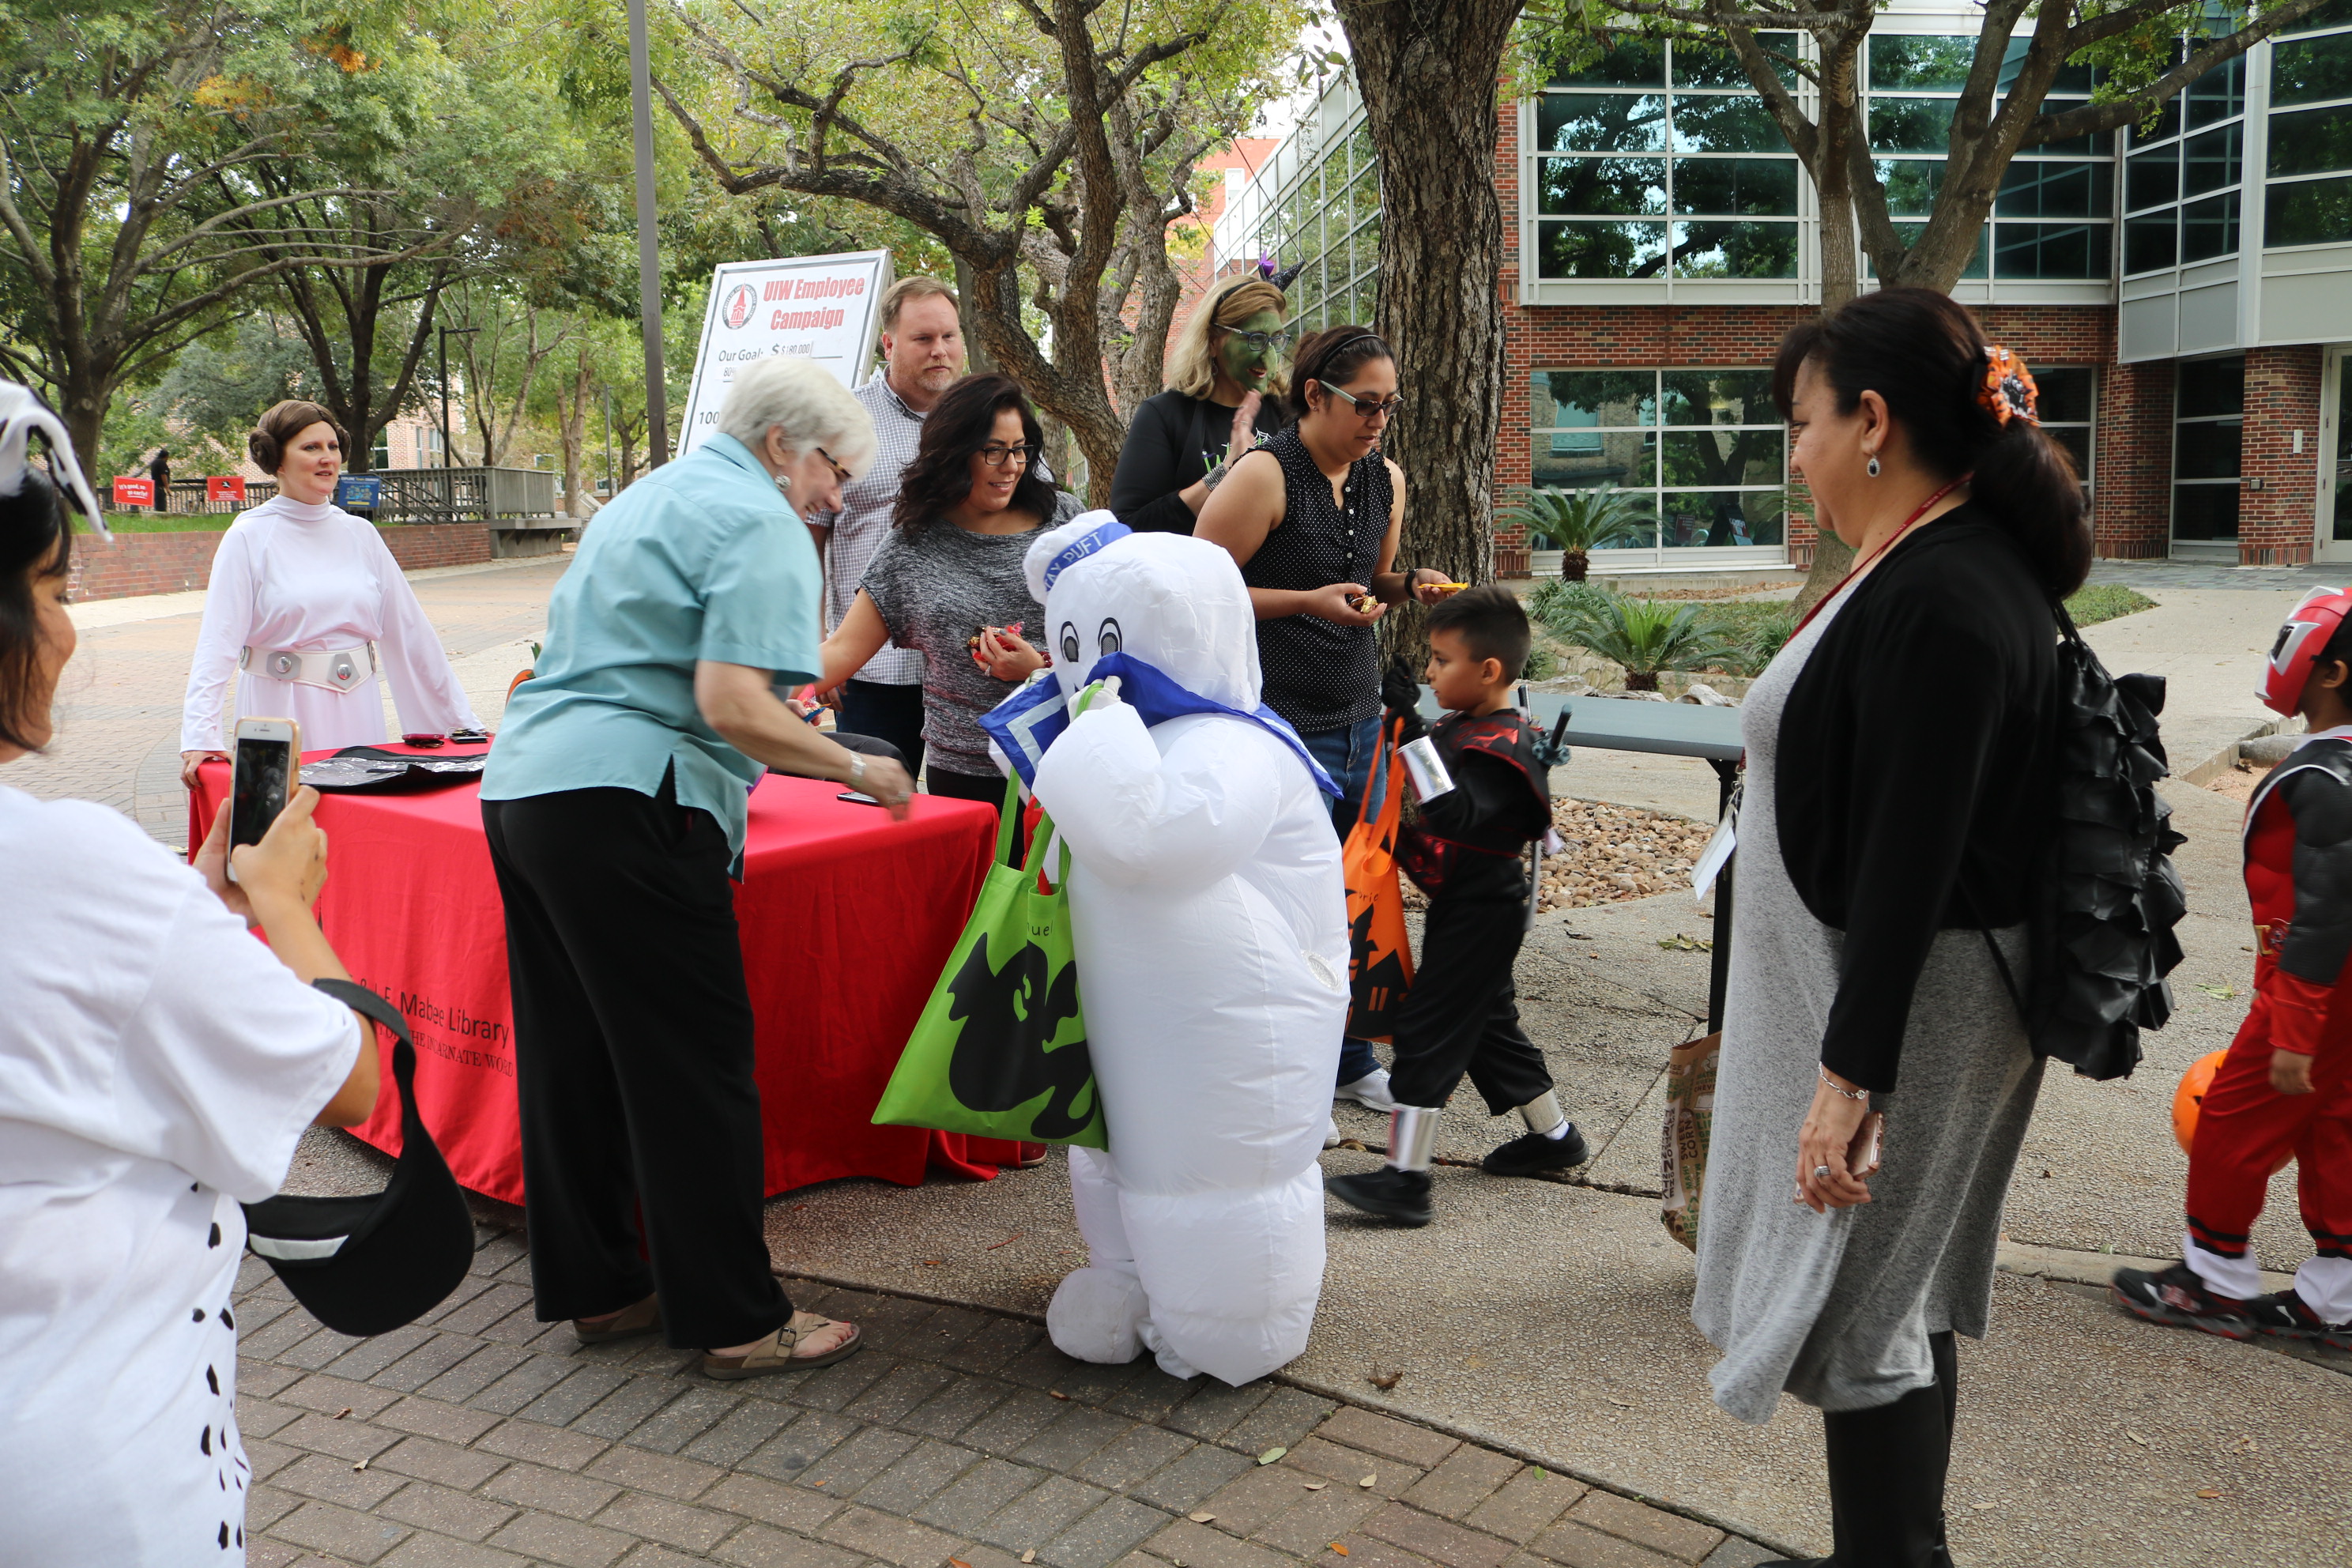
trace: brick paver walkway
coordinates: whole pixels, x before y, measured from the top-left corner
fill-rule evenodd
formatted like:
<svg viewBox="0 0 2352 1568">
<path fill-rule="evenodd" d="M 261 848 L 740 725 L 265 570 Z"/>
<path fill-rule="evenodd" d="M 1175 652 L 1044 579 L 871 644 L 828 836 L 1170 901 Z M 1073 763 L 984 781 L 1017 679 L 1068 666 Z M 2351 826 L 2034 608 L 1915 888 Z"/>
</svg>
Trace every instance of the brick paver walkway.
<svg viewBox="0 0 2352 1568">
<path fill-rule="evenodd" d="M 360 1341 L 323 1329 L 250 1257 L 241 1280 L 239 1417 L 254 1471 L 247 1530 L 250 1563 L 474 1568 L 540 1563 L 583 1568 L 716 1563 L 759 1568 L 1277 1568 L 1304 1562 L 1345 1568 L 1745 1568 L 1771 1553 L 1721 1531 L 1434 1432 L 1267 1381 L 1234 1390 L 1207 1377 L 1179 1383 L 1144 1361 L 1114 1369 L 1069 1361 L 1028 1321 L 973 1310 L 796 1283 L 795 1304 L 858 1321 L 867 1348 L 834 1368 L 720 1384 L 687 1370 L 694 1358 L 648 1339 L 583 1349 L 566 1325 L 533 1321 L 522 1246 L 494 1234 L 462 1287 L 422 1324 Z"/>
</svg>

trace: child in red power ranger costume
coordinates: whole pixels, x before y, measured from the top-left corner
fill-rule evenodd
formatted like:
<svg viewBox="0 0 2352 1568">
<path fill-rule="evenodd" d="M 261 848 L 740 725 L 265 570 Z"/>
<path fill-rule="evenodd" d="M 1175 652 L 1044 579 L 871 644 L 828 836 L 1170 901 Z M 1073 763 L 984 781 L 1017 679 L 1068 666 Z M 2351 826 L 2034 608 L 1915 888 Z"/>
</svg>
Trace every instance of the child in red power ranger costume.
<svg viewBox="0 0 2352 1568">
<path fill-rule="evenodd" d="M 2141 1317 L 2243 1340 L 2263 1332 L 2352 1349 L 2352 985 L 2343 982 L 2352 942 L 2352 592 L 2319 589 L 2290 615 L 2272 649 L 2262 700 L 2275 711 L 2305 718 L 2310 733 L 2257 787 L 2245 816 L 2244 862 L 2256 935 L 2255 1000 L 2205 1096 L 2193 1137 L 2187 1194 L 2186 1261 L 2158 1273 L 2120 1269 L 2112 1287 L 2117 1301 Z M 2302 1216 L 2316 1247 L 2288 1290 L 2263 1295 L 2248 1237 L 2265 1199 L 2269 1179 L 2291 1155 L 2296 1161 Z"/>
</svg>

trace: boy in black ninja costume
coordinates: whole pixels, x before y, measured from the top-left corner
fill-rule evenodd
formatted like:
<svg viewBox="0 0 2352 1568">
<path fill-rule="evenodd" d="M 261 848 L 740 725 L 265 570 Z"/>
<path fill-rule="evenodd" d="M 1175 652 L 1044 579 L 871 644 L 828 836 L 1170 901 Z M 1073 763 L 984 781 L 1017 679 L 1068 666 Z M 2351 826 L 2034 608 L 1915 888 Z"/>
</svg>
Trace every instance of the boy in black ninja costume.
<svg viewBox="0 0 2352 1568">
<path fill-rule="evenodd" d="M 1424 728 L 1415 708 L 1418 693 L 1406 666 L 1392 667 L 1383 685 L 1383 702 L 1402 722 L 1408 745 L 1425 734 L 1444 767 L 1399 839 L 1398 859 L 1429 900 L 1419 965 L 1397 1016 L 1390 1088 L 1395 1099 L 1387 1163 L 1378 1171 L 1333 1178 L 1327 1190 L 1360 1209 L 1411 1226 L 1425 1226 L 1433 1216 L 1428 1172 L 1443 1108 L 1465 1072 L 1494 1116 L 1517 1111 L 1528 1131 L 1487 1155 L 1481 1167 L 1490 1174 L 1528 1176 L 1575 1166 L 1587 1159 L 1586 1142 L 1561 1111 L 1542 1053 L 1519 1028 L 1511 973 L 1525 931 L 1528 883 L 1520 856 L 1550 830 L 1547 744 L 1507 699 L 1529 655 L 1531 634 L 1525 612 L 1508 591 L 1491 585 L 1467 589 L 1430 609 L 1427 679 L 1446 715 Z"/>
</svg>

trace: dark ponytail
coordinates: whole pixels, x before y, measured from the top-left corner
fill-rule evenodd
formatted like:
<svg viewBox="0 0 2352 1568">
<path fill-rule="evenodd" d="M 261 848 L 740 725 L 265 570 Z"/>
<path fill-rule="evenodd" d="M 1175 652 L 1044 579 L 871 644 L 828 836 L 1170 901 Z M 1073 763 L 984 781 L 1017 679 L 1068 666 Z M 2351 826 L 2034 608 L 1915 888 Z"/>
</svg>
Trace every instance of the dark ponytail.
<svg viewBox="0 0 2352 1568">
<path fill-rule="evenodd" d="M 44 638 L 33 588 L 39 580 L 65 576 L 70 568 L 71 535 L 58 493 L 48 474 L 28 464 L 14 494 L 0 498 L 0 743 L 36 752 L 26 731 L 37 731 L 42 716 L 31 711 Z"/>
<path fill-rule="evenodd" d="M 1287 398 L 1295 417 L 1303 419 L 1310 411 L 1306 388 L 1310 379 L 1326 388 L 1342 384 L 1366 364 L 1377 360 L 1394 360 L 1393 352 L 1377 333 L 1359 325 L 1340 324 L 1310 335 L 1299 343 L 1291 372 Z"/>
<path fill-rule="evenodd" d="M 2067 452 L 2027 418 L 2015 415 L 2005 422 L 1981 401 L 1990 345 L 1974 317 L 1945 293 L 1906 286 L 1863 295 L 1822 317 L 1791 329 L 1783 340 L 1774 368 L 1774 396 L 1784 416 L 1790 411 L 1798 371 L 1810 359 L 1835 392 L 1840 414 L 1851 414 L 1864 390 L 1879 392 L 1923 468 L 1944 480 L 1972 471 L 1971 494 L 1993 521 L 2011 533 L 2048 593 L 2062 598 L 2081 585 L 2090 568 L 2092 543 L 2080 482 Z"/>
</svg>

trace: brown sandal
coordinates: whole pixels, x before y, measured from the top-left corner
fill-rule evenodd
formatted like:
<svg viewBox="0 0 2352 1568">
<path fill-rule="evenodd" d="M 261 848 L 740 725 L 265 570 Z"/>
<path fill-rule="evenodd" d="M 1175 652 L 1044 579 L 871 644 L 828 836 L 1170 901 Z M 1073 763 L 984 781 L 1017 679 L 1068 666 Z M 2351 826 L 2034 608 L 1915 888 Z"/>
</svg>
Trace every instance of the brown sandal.
<svg viewBox="0 0 2352 1568">
<path fill-rule="evenodd" d="M 583 1345 L 593 1345 L 658 1331 L 662 1326 L 657 1294 L 650 1296 L 604 1319 L 574 1319 L 573 1327 L 578 1342 Z"/>
<path fill-rule="evenodd" d="M 807 1370 L 829 1365 L 843 1360 L 862 1347 L 862 1332 L 852 1324 L 850 1338 L 827 1352 L 806 1354 L 796 1353 L 800 1343 L 836 1322 L 807 1311 L 796 1311 L 789 1322 L 757 1342 L 748 1353 L 739 1356 L 722 1356 L 706 1352 L 701 1358 L 700 1370 L 709 1377 L 722 1380 L 738 1380 L 766 1374 Z"/>
</svg>

